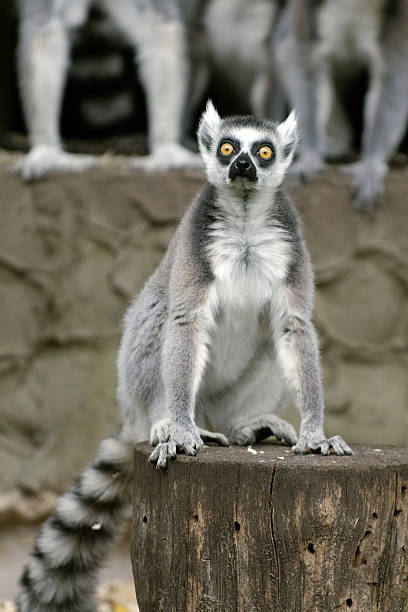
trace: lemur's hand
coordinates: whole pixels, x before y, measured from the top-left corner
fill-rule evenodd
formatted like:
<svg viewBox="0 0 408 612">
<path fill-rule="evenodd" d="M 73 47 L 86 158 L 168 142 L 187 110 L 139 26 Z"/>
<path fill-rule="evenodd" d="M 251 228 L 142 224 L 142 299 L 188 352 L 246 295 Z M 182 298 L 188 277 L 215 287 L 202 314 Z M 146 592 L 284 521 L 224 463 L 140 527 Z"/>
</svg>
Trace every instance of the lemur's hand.
<svg viewBox="0 0 408 612">
<path fill-rule="evenodd" d="M 343 437 L 337 435 L 327 439 L 322 431 L 312 432 L 314 431 L 305 431 L 300 434 L 297 444 L 292 448 L 296 454 L 311 452 L 319 452 L 323 455 L 329 455 L 331 449 L 335 455 L 349 455 L 353 454 L 352 450 L 342 438 Z"/>
<path fill-rule="evenodd" d="M 293 162 L 288 171 L 288 176 L 287 180 L 288 184 L 291 188 L 296 188 L 303 184 L 308 182 L 318 174 L 325 170 L 326 166 L 320 155 L 314 154 L 311 152 L 303 152 L 297 160 Z"/>
<path fill-rule="evenodd" d="M 164 419 L 153 426 L 151 434 L 151 443 L 155 447 L 148 460 L 156 464 L 156 468 L 165 468 L 169 459 L 175 459 L 177 452 L 182 452 L 189 455 L 195 456 L 201 449 L 204 445 L 204 442 L 216 444 L 223 446 L 229 446 L 229 441 L 223 434 L 209 431 L 199 428 L 191 421 L 187 424 L 172 423 L 170 419 Z"/>
<path fill-rule="evenodd" d="M 148 460 L 156 464 L 156 468 L 165 468 L 169 459 L 175 459 L 177 452 L 181 452 L 190 455 L 194 456 L 200 451 L 204 444 L 197 427 L 191 420 L 183 423 L 173 422 L 169 419 L 165 419 L 157 424 L 152 429 L 151 442 L 155 447 Z"/>
</svg>

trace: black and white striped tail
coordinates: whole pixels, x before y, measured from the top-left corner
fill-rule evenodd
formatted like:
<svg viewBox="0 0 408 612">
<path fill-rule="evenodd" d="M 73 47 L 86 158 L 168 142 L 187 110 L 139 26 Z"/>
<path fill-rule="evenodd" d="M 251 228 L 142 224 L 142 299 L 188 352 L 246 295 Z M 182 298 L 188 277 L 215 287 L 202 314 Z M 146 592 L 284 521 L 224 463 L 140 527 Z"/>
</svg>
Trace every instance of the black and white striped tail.
<svg viewBox="0 0 408 612">
<path fill-rule="evenodd" d="M 43 525 L 35 543 L 33 551 L 21 577 L 20 590 L 17 607 L 19 612 L 96 612 L 96 605 L 93 595 L 95 589 L 97 571 L 104 563 L 109 552 L 111 544 L 115 541 L 129 507 L 132 467 L 133 447 L 120 439 L 120 434 L 116 437 L 106 439 L 101 443 L 96 457 L 81 474 L 70 489 L 60 498 L 53 513 Z"/>
</svg>

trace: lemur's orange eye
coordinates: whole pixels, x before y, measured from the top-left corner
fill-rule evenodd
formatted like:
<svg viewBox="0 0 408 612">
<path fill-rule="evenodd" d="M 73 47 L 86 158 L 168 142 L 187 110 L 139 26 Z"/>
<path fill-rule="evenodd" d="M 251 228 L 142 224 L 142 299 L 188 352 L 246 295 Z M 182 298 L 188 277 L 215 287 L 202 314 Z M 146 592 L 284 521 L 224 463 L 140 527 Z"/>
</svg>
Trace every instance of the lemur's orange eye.
<svg viewBox="0 0 408 612">
<path fill-rule="evenodd" d="M 225 142 L 221 145 L 220 149 L 220 153 L 224 156 L 227 157 L 231 155 L 232 154 L 234 149 L 233 145 L 229 142 Z"/>
<path fill-rule="evenodd" d="M 265 160 L 269 160 L 271 159 L 273 155 L 273 151 L 271 147 L 264 145 L 258 150 L 258 154 L 261 159 Z"/>
</svg>

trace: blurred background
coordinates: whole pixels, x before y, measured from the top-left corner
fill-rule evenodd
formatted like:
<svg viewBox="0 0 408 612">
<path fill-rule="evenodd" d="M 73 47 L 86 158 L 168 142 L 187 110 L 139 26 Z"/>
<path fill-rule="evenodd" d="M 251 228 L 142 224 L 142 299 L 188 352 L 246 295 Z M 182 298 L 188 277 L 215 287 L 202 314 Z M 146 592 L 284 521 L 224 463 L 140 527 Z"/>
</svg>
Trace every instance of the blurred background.
<svg viewBox="0 0 408 612">
<path fill-rule="evenodd" d="M 39 32 L 51 18 L 66 20 L 65 8 L 82 0 L 35 0 L 20 7 L 12 0 L 2 0 L 0 34 L 0 304 L 0 601 L 14 597 L 17 578 L 37 525 L 53 507 L 55 500 L 93 455 L 100 440 L 114 431 L 119 422 L 115 398 L 115 358 L 120 336 L 121 317 L 129 301 L 160 260 L 179 219 L 204 178 L 196 163 L 181 163 L 177 171 L 158 164 L 158 172 L 130 168 L 129 160 L 161 148 L 152 135 L 154 87 L 147 87 L 142 43 L 135 60 L 135 43 L 127 38 L 101 2 L 87 7 L 81 22 L 65 26 L 70 48 L 58 112 L 61 142 L 67 152 L 94 155 L 99 166 L 80 173 L 44 171 L 40 177 L 11 171 L 22 155 L 47 142 L 35 141 L 35 107 L 48 109 L 55 74 L 49 68 L 38 99 L 22 104 L 16 58 L 19 24 L 35 22 Z M 350 443 L 408 445 L 408 240 L 407 225 L 408 167 L 405 114 L 401 119 L 400 138 L 387 156 L 390 164 L 381 205 L 367 215 L 356 210 L 351 199 L 351 179 L 332 162 L 318 176 L 299 176 L 292 194 L 301 215 L 316 274 L 317 291 L 315 320 L 320 333 L 326 397 L 326 434 L 341 434 Z M 178 6 L 160 0 L 142 1 L 145 11 L 156 10 L 165 23 L 182 23 L 181 79 L 171 86 L 180 89 L 181 108 L 165 119 L 179 124 L 177 142 L 196 153 L 195 128 L 208 96 L 212 98 L 221 114 L 258 113 L 280 121 L 294 103 L 281 71 L 292 70 L 286 59 L 279 63 L 281 50 L 299 36 L 308 54 L 320 36 L 299 17 L 301 35 L 285 16 L 288 5 L 295 11 L 297 2 L 257 0 L 249 8 L 240 0 L 179 0 Z M 364 65 L 335 96 L 343 100 L 351 131 L 349 150 L 321 156 L 350 164 L 358 160 L 364 146 L 365 98 L 370 85 L 370 72 Z M 364 19 L 378 21 L 378 50 L 387 66 L 385 31 L 392 37 L 393 17 L 385 0 L 379 9 L 349 17 L 364 32 Z M 131 579 L 125 542 L 105 576 L 105 592 L 114 579 Z M 124 594 L 104 596 L 105 611 L 122 598 L 125 609 L 134 610 Z M 311 74 L 305 75 L 315 88 L 313 105 L 324 104 Z M 160 106 L 170 109 L 169 91 L 159 92 Z M 26 51 L 26 70 L 36 72 L 35 58 Z M 400 70 L 405 74 L 408 68 L 404 49 L 399 57 Z M 136 25 L 141 30 L 149 27 L 141 12 Z M 24 96 L 38 95 L 38 90 L 23 87 Z M 154 38 L 160 65 L 161 38 Z M 163 50 L 171 58 L 176 52 L 170 45 Z M 288 417 L 299 424 L 294 409 Z M 160 66 L 151 78 L 160 80 Z"/>
</svg>

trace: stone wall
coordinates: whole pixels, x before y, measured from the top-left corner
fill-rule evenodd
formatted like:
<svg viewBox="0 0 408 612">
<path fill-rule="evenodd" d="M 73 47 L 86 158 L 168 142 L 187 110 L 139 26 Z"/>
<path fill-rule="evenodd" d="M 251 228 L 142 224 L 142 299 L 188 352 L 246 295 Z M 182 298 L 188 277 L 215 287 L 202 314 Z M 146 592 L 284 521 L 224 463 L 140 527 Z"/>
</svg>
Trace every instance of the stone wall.
<svg viewBox="0 0 408 612">
<path fill-rule="evenodd" d="M 387 181 L 385 201 L 381 209 L 371 217 L 352 212 L 350 207 L 348 179 L 334 171 L 294 194 L 297 206 L 303 217 L 307 242 L 312 255 L 317 283 L 316 320 L 320 333 L 324 367 L 327 413 L 327 431 L 340 433 L 352 442 L 407 445 L 408 439 L 408 235 L 406 228 L 408 188 L 408 168 L 390 171 Z"/>
<path fill-rule="evenodd" d="M 119 421 L 115 401 L 115 357 L 119 341 L 121 317 L 128 302 L 160 260 L 176 224 L 202 180 L 200 173 L 179 173 L 148 175 L 127 172 L 125 159 L 103 160 L 102 168 L 83 175 L 54 177 L 42 182 L 25 185 L 9 171 L 13 155 L 0 155 L 0 481 L 3 491 L 18 488 L 33 494 L 45 489 L 62 490 L 93 454 L 100 439 L 114 431 Z M 334 170 L 295 193 L 295 199 L 304 221 L 305 231 L 315 267 L 318 287 L 316 321 L 321 334 L 327 405 L 327 433 L 341 433 L 350 442 L 406 445 L 408 426 L 408 305 L 408 238 L 406 228 L 408 185 L 408 168 L 391 171 L 387 184 L 387 200 L 381 211 L 369 218 L 351 211 L 348 180 Z"/>
</svg>

